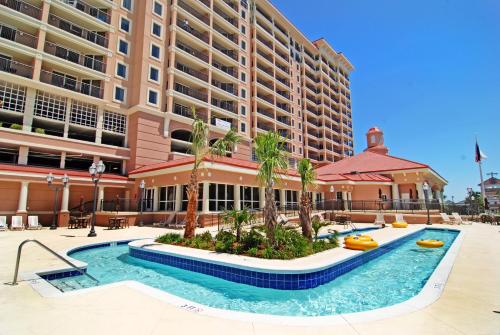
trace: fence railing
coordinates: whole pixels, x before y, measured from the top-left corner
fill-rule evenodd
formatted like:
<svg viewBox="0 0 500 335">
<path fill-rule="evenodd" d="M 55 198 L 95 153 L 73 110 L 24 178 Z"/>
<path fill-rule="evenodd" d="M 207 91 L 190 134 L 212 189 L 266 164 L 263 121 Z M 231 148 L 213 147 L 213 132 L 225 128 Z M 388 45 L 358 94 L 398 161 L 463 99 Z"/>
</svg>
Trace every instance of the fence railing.
<svg viewBox="0 0 500 335">
<path fill-rule="evenodd" d="M 427 209 L 432 210 L 437 210 L 441 211 L 443 209 L 443 205 L 439 201 L 435 199 L 427 201 L 423 200 L 343 200 L 340 199 L 336 200 L 327 200 L 316 203 L 316 208 L 324 210 L 341 211 L 358 211 L 362 212 L 385 211 L 390 211 L 412 213 L 419 211 L 423 211 Z"/>
</svg>

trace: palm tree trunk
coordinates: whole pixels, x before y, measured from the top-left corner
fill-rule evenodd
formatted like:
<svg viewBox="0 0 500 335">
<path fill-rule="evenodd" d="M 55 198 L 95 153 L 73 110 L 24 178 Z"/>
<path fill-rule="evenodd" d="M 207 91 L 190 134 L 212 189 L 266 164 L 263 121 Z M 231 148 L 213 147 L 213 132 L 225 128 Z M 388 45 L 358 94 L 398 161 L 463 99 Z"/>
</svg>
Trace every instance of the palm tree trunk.
<svg viewBox="0 0 500 335">
<path fill-rule="evenodd" d="M 300 207 L 300 211 L 299 215 L 302 228 L 302 232 L 303 236 L 307 238 L 311 241 L 312 241 L 312 237 L 311 214 L 311 204 L 310 199 L 307 193 L 308 192 L 302 192 L 301 196 Z"/>
<path fill-rule="evenodd" d="M 198 204 L 198 189 L 197 172 L 194 168 L 191 173 L 190 181 L 188 185 L 187 190 L 188 203 L 186 217 L 186 225 L 184 234 L 184 238 L 192 238 L 195 236 L 196 222 L 196 215 Z"/>
<path fill-rule="evenodd" d="M 265 190 L 265 197 L 264 218 L 266 229 L 266 235 L 270 243 L 274 245 L 274 233 L 275 227 L 277 223 L 276 216 L 276 205 L 274 199 L 274 190 L 269 185 Z"/>
</svg>

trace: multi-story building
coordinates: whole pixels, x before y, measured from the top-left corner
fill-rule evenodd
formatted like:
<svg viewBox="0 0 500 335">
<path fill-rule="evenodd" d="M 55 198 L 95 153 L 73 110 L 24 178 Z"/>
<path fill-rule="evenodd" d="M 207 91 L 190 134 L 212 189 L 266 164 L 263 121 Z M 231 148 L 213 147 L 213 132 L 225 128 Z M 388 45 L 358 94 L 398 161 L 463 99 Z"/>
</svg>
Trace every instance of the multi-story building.
<svg viewBox="0 0 500 335">
<path fill-rule="evenodd" d="M 71 187 L 64 188 L 59 208 L 63 214 L 81 203 L 92 199 L 92 180 L 86 171 L 92 163 L 103 160 L 106 170 L 100 181 L 99 201 L 114 198 L 136 199 L 138 191 L 130 173 L 159 164 L 180 161 L 188 156 L 193 110 L 210 125 L 210 141 L 215 141 L 232 127 L 242 138 L 231 159 L 252 164 L 252 140 L 259 132 L 276 131 L 286 138 L 292 168 L 300 157 L 307 157 L 316 163 L 335 162 L 353 154 L 352 118 L 349 75 L 353 67 L 342 53 L 337 52 L 323 39 L 311 42 L 267 0 L 18 0 L 0 0 L 0 188 L 6 191 L 0 193 L 0 212 L 48 214 L 53 207 L 45 177 L 50 171 L 58 176 L 69 174 Z M 179 197 L 180 186 L 175 191 L 156 187 L 145 192 L 151 200 L 151 210 L 161 207 L 157 204 L 173 192 Z M 297 200 L 297 196 L 281 191 L 282 198 Z"/>
</svg>

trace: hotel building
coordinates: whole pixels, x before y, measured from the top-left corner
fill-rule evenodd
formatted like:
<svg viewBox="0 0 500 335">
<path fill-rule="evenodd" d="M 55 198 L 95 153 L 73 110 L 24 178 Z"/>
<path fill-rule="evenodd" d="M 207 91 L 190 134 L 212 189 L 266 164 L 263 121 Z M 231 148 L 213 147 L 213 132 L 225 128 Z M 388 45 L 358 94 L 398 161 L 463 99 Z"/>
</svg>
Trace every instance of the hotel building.
<svg viewBox="0 0 500 335">
<path fill-rule="evenodd" d="M 123 210 L 135 211 L 138 202 L 140 181 L 145 179 L 145 210 L 152 213 L 150 219 L 167 211 L 182 212 L 185 208 L 185 173 L 192 162 L 189 153 L 193 105 L 197 115 L 210 125 L 210 141 L 215 141 L 232 127 L 243 138 L 231 157 L 212 163 L 200 177 L 200 212 L 207 213 L 231 207 L 250 206 L 256 208 L 264 201 L 254 176 L 259 165 L 253 161 L 252 139 L 261 132 L 276 131 L 287 139 L 291 173 L 276 192 L 278 201 L 287 206 L 297 204 L 299 184 L 293 170 L 298 159 L 307 157 L 324 169 L 354 154 L 349 76 L 353 68 L 348 59 L 323 39 L 311 42 L 267 0 L 0 0 L 0 215 L 38 215 L 44 224 L 49 223 L 54 201 L 45 177 L 52 172 L 58 179 L 66 173 L 70 179 L 57 200 L 60 225 L 68 221 L 70 211 L 93 199 L 93 183 L 87 171 L 92 162 L 103 161 L 107 169 L 100 180 L 98 194 L 99 210 L 106 211 L 113 199 L 121 199 Z M 332 182 L 325 179 L 314 200 L 325 199 Z M 394 180 L 389 179 L 365 181 L 391 186 Z M 339 192 L 342 199 L 350 199 L 347 188 Z M 438 177 L 435 189 L 443 189 Z"/>
</svg>

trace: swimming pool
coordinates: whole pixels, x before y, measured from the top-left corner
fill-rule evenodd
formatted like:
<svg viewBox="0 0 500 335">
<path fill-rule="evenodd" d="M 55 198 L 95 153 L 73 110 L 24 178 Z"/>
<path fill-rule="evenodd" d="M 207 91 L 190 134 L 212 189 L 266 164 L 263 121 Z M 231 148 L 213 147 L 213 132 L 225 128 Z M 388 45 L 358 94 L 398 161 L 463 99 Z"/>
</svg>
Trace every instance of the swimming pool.
<svg viewBox="0 0 500 335">
<path fill-rule="evenodd" d="M 400 303 L 418 294 L 458 234 L 456 231 L 426 229 L 411 235 L 408 240 L 384 254 L 362 265 L 326 284 L 311 289 L 301 290 L 278 290 L 244 285 L 203 274 L 142 260 L 128 256 L 128 245 L 118 245 L 84 250 L 71 253 L 72 258 L 88 263 L 88 272 L 97 278 L 103 284 L 127 280 L 135 280 L 182 298 L 204 305 L 220 309 L 244 312 L 285 316 L 324 316 L 367 311 Z M 69 291 L 95 285 L 84 276 L 71 277 L 49 280 L 53 285 L 64 291 Z M 419 239 L 440 239 L 445 241 L 445 247 L 438 249 L 421 249 L 414 244 Z"/>
</svg>

